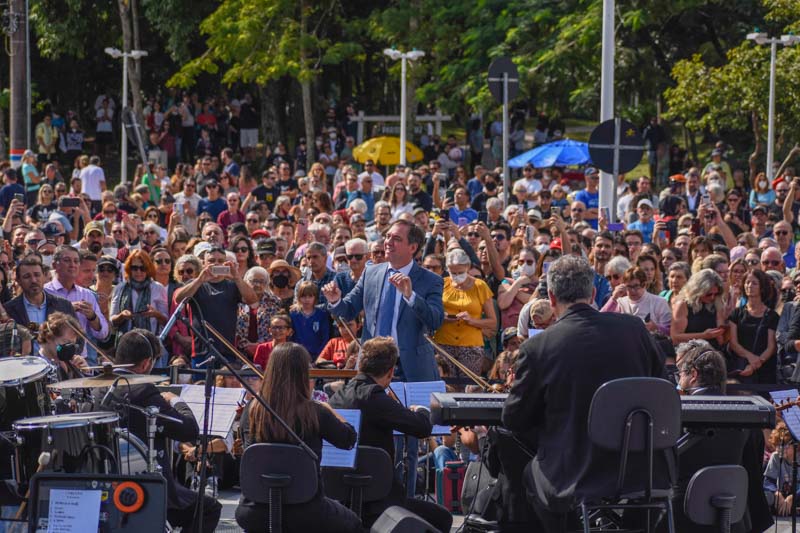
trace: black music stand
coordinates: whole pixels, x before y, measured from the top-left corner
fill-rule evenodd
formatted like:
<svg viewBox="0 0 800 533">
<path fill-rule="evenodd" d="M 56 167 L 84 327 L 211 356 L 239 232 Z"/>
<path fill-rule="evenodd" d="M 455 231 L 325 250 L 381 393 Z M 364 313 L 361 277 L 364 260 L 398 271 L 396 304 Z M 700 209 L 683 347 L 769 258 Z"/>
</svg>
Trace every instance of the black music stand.
<svg viewBox="0 0 800 533">
<path fill-rule="evenodd" d="M 795 493 L 797 484 L 798 464 L 797 460 L 798 444 L 800 440 L 800 407 L 795 405 L 784 410 L 782 414 L 783 419 L 794 441 L 792 444 L 794 453 L 794 457 L 792 463 L 792 494 Z M 783 391 L 771 391 L 770 395 L 775 403 L 790 402 L 794 402 L 800 395 L 796 389 L 791 389 Z M 797 503 L 792 504 L 792 533 L 796 533 L 797 529 Z"/>
</svg>

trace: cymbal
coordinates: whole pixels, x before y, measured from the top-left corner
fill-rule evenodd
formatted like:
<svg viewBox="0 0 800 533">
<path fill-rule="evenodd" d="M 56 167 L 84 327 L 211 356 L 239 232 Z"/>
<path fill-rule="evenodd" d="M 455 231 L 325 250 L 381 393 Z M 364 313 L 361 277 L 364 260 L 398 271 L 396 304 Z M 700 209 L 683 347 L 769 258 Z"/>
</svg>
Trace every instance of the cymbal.
<svg viewBox="0 0 800 533">
<path fill-rule="evenodd" d="M 122 387 L 127 383 L 131 385 L 135 385 L 149 383 L 158 383 L 168 381 L 170 377 L 164 376 L 137 374 L 126 374 L 122 375 L 112 374 L 104 374 L 99 376 L 80 378 L 62 381 L 57 383 L 49 384 L 47 388 L 56 390 L 67 389 L 90 388 L 104 388 L 113 385 L 116 380 L 119 379 L 119 383 Z"/>
</svg>

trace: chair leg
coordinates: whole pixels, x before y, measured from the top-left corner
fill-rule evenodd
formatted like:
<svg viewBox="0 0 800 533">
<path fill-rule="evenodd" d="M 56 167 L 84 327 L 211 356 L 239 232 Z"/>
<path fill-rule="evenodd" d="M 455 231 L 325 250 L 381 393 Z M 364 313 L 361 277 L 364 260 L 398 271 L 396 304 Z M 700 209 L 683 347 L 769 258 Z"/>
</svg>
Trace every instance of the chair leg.
<svg viewBox="0 0 800 533">
<path fill-rule="evenodd" d="M 590 533 L 590 522 L 588 509 L 586 504 L 582 502 L 581 507 L 583 518 L 583 529 L 584 533 Z"/>
<path fill-rule="evenodd" d="M 668 529 L 668 533 L 675 533 L 674 520 L 672 504 L 671 500 L 668 499 L 666 503 L 667 525 Z"/>
<path fill-rule="evenodd" d="M 282 529 L 282 495 L 280 490 L 270 489 L 269 492 L 269 510 L 268 527 L 267 531 L 270 533 L 281 533 Z"/>
</svg>

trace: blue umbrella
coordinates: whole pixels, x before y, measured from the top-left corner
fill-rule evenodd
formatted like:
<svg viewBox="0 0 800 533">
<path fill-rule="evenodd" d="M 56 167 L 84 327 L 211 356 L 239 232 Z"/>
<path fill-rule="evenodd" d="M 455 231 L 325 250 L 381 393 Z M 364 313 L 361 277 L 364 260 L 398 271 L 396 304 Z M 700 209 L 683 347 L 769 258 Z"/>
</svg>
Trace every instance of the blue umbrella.
<svg viewBox="0 0 800 533">
<path fill-rule="evenodd" d="M 529 163 L 538 168 L 542 168 L 554 166 L 562 166 L 583 165 L 591 162 L 587 143 L 574 141 L 569 139 L 565 139 L 541 145 L 509 160 L 509 167 L 514 168 L 521 168 Z"/>
</svg>

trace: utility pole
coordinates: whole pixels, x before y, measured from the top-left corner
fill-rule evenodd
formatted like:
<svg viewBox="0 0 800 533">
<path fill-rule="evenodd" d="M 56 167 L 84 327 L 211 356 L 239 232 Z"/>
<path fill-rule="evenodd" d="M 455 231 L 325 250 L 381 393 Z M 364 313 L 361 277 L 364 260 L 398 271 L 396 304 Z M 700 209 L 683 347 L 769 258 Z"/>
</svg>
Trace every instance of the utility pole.
<svg viewBox="0 0 800 533">
<path fill-rule="evenodd" d="M 30 106 L 28 95 L 28 48 L 27 35 L 26 4 L 25 0 L 11 0 L 3 18 L 3 31 L 9 36 L 10 70 L 10 159 L 13 167 L 18 168 L 21 163 L 22 154 L 28 147 L 29 116 Z"/>
</svg>

